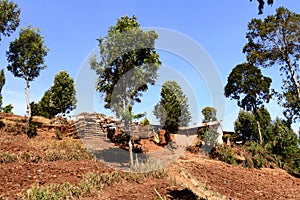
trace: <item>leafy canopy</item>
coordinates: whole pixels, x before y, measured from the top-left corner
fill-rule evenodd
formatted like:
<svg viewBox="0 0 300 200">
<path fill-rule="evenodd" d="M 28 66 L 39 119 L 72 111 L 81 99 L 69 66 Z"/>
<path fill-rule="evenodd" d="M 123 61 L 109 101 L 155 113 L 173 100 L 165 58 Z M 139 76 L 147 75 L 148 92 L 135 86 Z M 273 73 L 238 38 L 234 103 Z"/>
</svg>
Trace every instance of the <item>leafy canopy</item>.
<svg viewBox="0 0 300 200">
<path fill-rule="evenodd" d="M 142 93 L 148 89 L 148 85 L 154 84 L 157 77 L 157 71 L 161 63 L 159 59 L 159 56 L 154 47 L 158 34 L 154 31 L 143 31 L 135 16 L 130 17 L 125 16 L 118 19 L 116 25 L 109 28 L 107 35 L 103 38 L 98 39 L 99 44 L 100 56 L 99 60 L 94 56 L 90 61 L 91 69 L 95 70 L 98 77 L 97 82 L 96 90 L 104 95 L 105 107 L 110 109 L 116 113 L 117 117 L 125 117 L 126 113 L 131 112 L 128 108 L 136 102 L 141 102 Z"/>
<path fill-rule="evenodd" d="M 270 114 L 267 109 L 263 106 L 262 106 L 256 111 L 256 116 L 252 113 L 248 111 L 242 110 L 239 112 L 238 117 L 235 121 L 234 124 L 234 129 L 237 135 L 241 136 L 244 140 L 248 141 L 253 140 L 257 142 L 260 141 L 259 133 L 257 125 L 257 120 L 260 124 L 262 137 L 265 143 L 267 143 L 273 140 L 271 126 L 272 128 L 271 122 L 271 118 Z"/>
<path fill-rule="evenodd" d="M 205 123 L 215 121 L 217 120 L 217 115 L 216 117 L 217 111 L 217 110 L 213 107 L 206 106 L 208 107 L 203 108 L 201 112 L 204 117 L 203 122 Z"/>
<path fill-rule="evenodd" d="M 68 113 L 76 108 L 77 99 L 76 98 L 76 92 L 73 78 L 71 78 L 67 71 L 62 71 L 55 75 L 54 83 L 50 90 L 51 92 L 51 101 L 54 107 L 57 114 L 59 113 L 63 114 Z"/>
<path fill-rule="evenodd" d="M 5 0 L 1 0 L 0 3 L 0 42 L 2 39 L 1 34 L 4 36 L 8 36 L 8 37 L 16 30 L 19 25 L 20 19 L 20 9 L 19 9 L 17 4 L 12 1 Z"/>
<path fill-rule="evenodd" d="M 300 116 L 299 109 L 300 111 L 300 70 L 299 66 L 300 52 L 300 14 L 294 13 L 283 7 L 279 7 L 274 15 L 270 15 L 263 19 L 253 19 L 249 22 L 246 37 L 248 40 L 242 51 L 246 54 L 248 62 L 249 62 L 257 66 L 270 67 L 274 66 L 279 67 L 283 77 L 283 83 L 282 87 L 283 93 L 279 95 L 279 103 L 287 109 L 287 117 L 293 118 L 293 116 L 298 117 Z"/>
<path fill-rule="evenodd" d="M 22 28 L 20 32 L 19 37 L 9 44 L 9 50 L 6 52 L 8 63 L 7 69 L 12 72 L 15 77 L 20 77 L 25 79 L 26 85 L 25 89 L 26 95 L 26 102 L 28 117 L 31 118 L 31 110 L 29 98 L 29 90 L 30 86 L 29 82 L 34 80 L 46 66 L 44 63 L 44 58 L 47 54 L 48 50 L 44 43 L 43 36 L 40 35 L 39 29 L 35 29 L 29 26 L 28 27 Z"/>
<path fill-rule="evenodd" d="M 236 66 L 229 75 L 227 81 L 225 88 L 225 97 L 232 99 L 237 100 L 238 106 L 248 111 L 255 111 L 264 101 L 268 102 L 271 98 L 270 91 L 270 86 L 272 81 L 271 78 L 263 76 L 260 69 L 252 65 L 247 63 L 243 63 Z"/>
<path fill-rule="evenodd" d="M 76 92 L 73 77 L 72 79 L 66 71 L 62 71 L 58 73 L 55 76 L 54 82 L 50 89 L 45 92 L 41 100 L 36 105 L 33 101 L 31 104 L 33 112 L 33 115 L 38 115 L 43 116 L 47 118 L 51 118 L 60 113 L 63 114 L 68 114 L 68 113 L 76 108 L 77 99 L 76 98 Z"/>
<path fill-rule="evenodd" d="M 44 58 L 47 54 L 48 50 L 44 43 L 43 37 L 40 33 L 39 29 L 33 28 L 29 26 L 21 29 L 19 37 L 14 40 L 14 41 L 10 43 L 9 49 L 6 53 L 9 64 L 7 67 L 8 70 L 12 72 L 15 77 L 20 77 L 25 79 L 29 81 L 33 81 L 37 77 L 39 76 L 41 70 L 45 69 L 47 67 L 44 63 Z"/>
<path fill-rule="evenodd" d="M 176 81 L 167 81 L 162 85 L 160 102 L 155 105 L 153 113 L 160 122 L 160 124 L 164 126 L 164 130 L 165 129 L 173 133 L 177 131 L 179 126 L 188 126 L 188 125 L 191 120 L 191 115 L 189 109 L 188 99 Z"/>
</svg>

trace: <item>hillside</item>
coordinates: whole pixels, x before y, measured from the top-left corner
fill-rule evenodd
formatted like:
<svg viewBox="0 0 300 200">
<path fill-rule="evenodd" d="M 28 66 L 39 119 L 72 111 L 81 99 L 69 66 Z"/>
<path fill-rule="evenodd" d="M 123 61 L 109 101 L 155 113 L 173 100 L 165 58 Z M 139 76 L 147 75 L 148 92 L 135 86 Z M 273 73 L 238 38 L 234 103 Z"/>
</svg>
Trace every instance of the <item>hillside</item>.
<svg viewBox="0 0 300 200">
<path fill-rule="evenodd" d="M 167 199 L 300 199 L 300 179 L 295 177 L 280 169 L 247 169 L 240 166 L 234 166 L 186 152 L 181 158 L 171 164 L 166 168 L 159 171 L 141 174 L 120 172 L 108 167 L 91 156 L 86 150 L 79 139 L 75 139 L 63 135 L 61 140 L 57 139 L 56 129 L 45 119 L 38 119 L 42 125 L 38 130 L 38 135 L 30 140 L 24 132 L 24 118 L 20 116 L 8 115 L 1 115 L 2 127 L 0 131 L 0 199 L 38 199 L 42 197 L 51 196 L 51 192 L 61 198 L 80 199 L 158 199 L 159 195 Z"/>
</svg>

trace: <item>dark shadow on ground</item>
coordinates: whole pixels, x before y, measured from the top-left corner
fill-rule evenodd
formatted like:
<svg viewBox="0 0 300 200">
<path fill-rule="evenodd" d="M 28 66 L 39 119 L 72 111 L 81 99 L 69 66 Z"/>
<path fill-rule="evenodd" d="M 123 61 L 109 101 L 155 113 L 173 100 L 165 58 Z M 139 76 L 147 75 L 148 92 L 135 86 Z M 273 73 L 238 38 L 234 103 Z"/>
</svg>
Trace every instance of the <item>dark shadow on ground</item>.
<svg viewBox="0 0 300 200">
<path fill-rule="evenodd" d="M 288 172 L 288 173 L 296 178 L 300 179 L 300 173 L 290 172 Z"/>
<path fill-rule="evenodd" d="M 100 150 L 96 150 L 92 151 L 92 152 L 98 160 L 101 160 L 108 163 L 117 163 L 121 165 L 125 165 L 126 166 L 130 161 L 130 159 L 129 152 L 125 150 L 118 148 L 110 148 L 108 149 Z M 140 162 L 147 160 L 147 155 L 142 153 L 133 153 L 133 157 L 135 161 L 137 157 Z"/>
<path fill-rule="evenodd" d="M 170 199 L 175 200 L 194 200 L 203 199 L 205 198 L 200 198 L 195 195 L 192 191 L 186 188 L 182 190 L 173 190 L 168 193 L 171 196 Z"/>
</svg>

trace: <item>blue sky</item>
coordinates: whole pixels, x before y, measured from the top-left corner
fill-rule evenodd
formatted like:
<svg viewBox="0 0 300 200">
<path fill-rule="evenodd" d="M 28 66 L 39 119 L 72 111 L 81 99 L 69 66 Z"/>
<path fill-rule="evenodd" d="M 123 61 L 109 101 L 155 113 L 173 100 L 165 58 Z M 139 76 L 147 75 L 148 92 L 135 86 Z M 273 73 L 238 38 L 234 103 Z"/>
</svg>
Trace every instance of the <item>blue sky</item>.
<svg viewBox="0 0 300 200">
<path fill-rule="evenodd" d="M 15 0 L 21 9 L 21 27 L 29 25 L 40 28 L 46 45 L 50 50 L 46 59 L 47 68 L 31 84 L 31 101 L 39 101 L 43 94 L 53 83 L 54 75 L 61 70 L 67 70 L 73 78 L 77 79 L 81 67 L 86 63 L 88 55 L 94 50 L 97 45 L 96 39 L 106 35 L 108 27 L 115 24 L 117 19 L 124 15 L 136 15 L 142 27 L 156 27 L 165 28 L 179 32 L 190 38 L 203 48 L 211 59 L 219 73 L 224 86 L 227 78 L 233 67 L 245 61 L 245 57 L 242 52 L 242 48 L 246 42 L 245 35 L 247 28 L 247 23 L 253 18 L 261 18 L 274 13 L 277 7 L 282 6 L 300 14 L 300 3 L 295 0 L 286 1 L 282 0 L 276 0 L 272 7 L 266 6 L 263 15 L 258 15 L 257 5 L 256 1 L 251 3 L 247 0 L 222 1 L 218 0 L 204 1 L 160 1 L 156 0 L 150 1 L 131 0 L 123 1 L 88 0 L 84 1 L 74 0 L 66 0 L 62 1 L 54 0 L 33 0 L 27 1 Z M 192 67 L 188 61 L 167 52 L 160 51 L 161 59 L 164 66 L 190 78 L 185 79 L 191 87 L 197 101 L 198 110 L 193 106 L 194 115 L 199 115 L 203 107 L 213 105 L 204 77 L 195 78 Z M 6 83 L 2 91 L 4 104 L 13 103 L 15 114 L 25 115 L 25 83 L 22 79 L 13 77 L 11 73 L 6 70 Z M 233 130 L 233 123 L 237 116 L 239 109 L 235 102 L 227 99 L 223 125 L 225 130 Z M 144 96 L 144 104 L 137 106 L 136 111 L 146 110 L 149 114 L 154 103 L 159 100 L 159 94 L 151 95 L 159 92 L 160 86 L 154 86 L 149 93 Z M 10 43 L 19 34 L 19 28 L 10 38 L 3 38 L 0 44 L 0 67 L 6 69 L 7 63 L 5 53 Z M 281 84 L 278 68 L 263 70 L 264 75 L 269 76 L 273 79 L 272 87 L 279 88 Z M 274 101 L 266 105 L 274 120 L 278 116 L 282 116 L 280 107 Z M 98 112 L 107 113 L 98 102 L 101 101 L 96 93 L 93 107 Z"/>
</svg>

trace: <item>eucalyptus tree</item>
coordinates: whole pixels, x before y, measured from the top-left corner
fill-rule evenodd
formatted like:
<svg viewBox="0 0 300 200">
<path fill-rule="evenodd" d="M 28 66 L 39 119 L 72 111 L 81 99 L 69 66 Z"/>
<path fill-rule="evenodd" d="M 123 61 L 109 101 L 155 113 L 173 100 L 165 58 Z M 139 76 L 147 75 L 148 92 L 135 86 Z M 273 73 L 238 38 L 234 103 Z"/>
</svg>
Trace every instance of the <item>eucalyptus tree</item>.
<svg viewBox="0 0 300 200">
<path fill-rule="evenodd" d="M 278 67 L 283 78 L 282 92 L 279 96 L 279 101 L 286 109 L 286 115 L 290 120 L 300 117 L 300 70 L 299 66 L 300 52 L 300 14 L 294 13 L 283 7 L 279 7 L 274 15 L 270 15 L 263 19 L 253 19 L 249 22 L 246 37 L 248 41 L 244 47 L 243 50 L 247 57 L 249 63 L 266 68 L 273 67 Z"/>
<path fill-rule="evenodd" d="M 45 64 L 44 59 L 47 54 L 48 50 L 44 43 L 44 37 L 40 34 L 40 30 L 27 26 L 29 27 L 22 28 L 20 32 L 19 37 L 12 41 L 9 46 L 9 50 L 6 52 L 7 56 L 8 64 L 7 69 L 12 72 L 15 77 L 19 77 L 25 79 L 26 87 L 25 86 L 26 100 L 27 110 L 29 119 L 31 116 L 31 111 L 29 98 L 29 94 L 30 82 L 34 80 L 35 78 L 39 76 L 41 71 L 46 68 Z"/>
<path fill-rule="evenodd" d="M 100 56 L 91 58 L 90 63 L 91 67 L 96 73 L 98 77 L 97 79 L 96 90 L 104 95 L 105 108 L 111 109 L 116 115 L 124 120 L 126 131 L 129 135 L 132 118 L 132 106 L 136 103 L 140 103 L 143 92 L 147 91 L 149 85 L 153 85 L 158 75 L 157 72 L 161 63 L 159 59 L 159 56 L 155 49 L 155 40 L 159 37 L 156 32 L 151 30 L 147 31 L 141 29 L 140 25 L 137 20 L 136 16 L 129 17 L 127 16 L 123 16 L 118 19 L 116 25 L 110 27 L 105 37 L 97 40 L 98 41 Z M 129 141 L 129 145 L 131 145 L 131 138 Z"/>
</svg>

